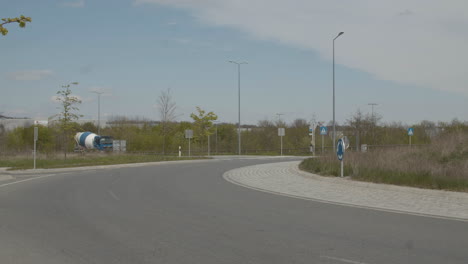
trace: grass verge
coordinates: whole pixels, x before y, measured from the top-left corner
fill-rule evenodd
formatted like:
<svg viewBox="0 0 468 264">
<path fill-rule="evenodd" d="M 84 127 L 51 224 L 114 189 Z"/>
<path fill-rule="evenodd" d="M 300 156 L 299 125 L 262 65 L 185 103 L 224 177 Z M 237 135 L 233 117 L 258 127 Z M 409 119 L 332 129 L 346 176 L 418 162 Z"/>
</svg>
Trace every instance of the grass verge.
<svg viewBox="0 0 468 264">
<path fill-rule="evenodd" d="M 403 148 L 370 152 L 366 153 L 354 153 L 350 152 L 345 154 L 344 165 L 344 175 L 356 180 L 363 181 L 407 186 L 432 189 L 446 190 L 468 192 L 468 135 L 460 133 L 447 135 L 443 138 L 435 141 L 431 145 L 424 148 Z M 335 156 L 326 156 L 322 157 L 314 158 L 304 160 L 299 166 L 301 170 L 325 176 L 338 176 L 340 173 L 340 163 Z"/>
<path fill-rule="evenodd" d="M 103 155 L 83 155 L 68 157 L 66 160 L 62 157 L 55 157 L 36 159 L 36 168 L 48 169 L 55 168 L 80 167 L 87 166 L 111 165 L 118 164 L 140 163 L 151 162 L 184 160 L 207 159 L 203 157 L 191 157 L 193 158 L 185 157 L 164 156 L 148 155 L 140 155 L 128 154 L 120 155 L 107 154 Z M 33 161 L 31 158 L 11 157 L 3 157 L 0 161 L 0 167 L 8 167 L 12 170 L 18 170 L 33 169 Z"/>
</svg>

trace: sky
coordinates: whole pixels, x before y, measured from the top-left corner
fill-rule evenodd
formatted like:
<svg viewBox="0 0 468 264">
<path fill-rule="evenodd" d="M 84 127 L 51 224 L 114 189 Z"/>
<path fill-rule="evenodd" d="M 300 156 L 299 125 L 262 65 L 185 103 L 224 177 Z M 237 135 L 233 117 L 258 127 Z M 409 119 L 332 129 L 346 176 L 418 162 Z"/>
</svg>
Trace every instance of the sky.
<svg viewBox="0 0 468 264">
<path fill-rule="evenodd" d="M 277 120 L 279 113 L 282 120 L 290 122 L 297 118 L 329 122 L 333 117 L 332 54 L 333 40 L 340 31 L 344 32 L 335 42 L 335 66 L 336 120 L 340 123 L 346 122 L 358 109 L 365 113 L 371 113 L 370 103 L 375 103 L 374 111 L 382 117 L 382 122 L 399 122 L 411 124 L 426 120 L 435 121 L 468 120 L 468 2 L 460 0 L 326 0 L 117 0 L 17 0 L 2 2 L 0 17 L 30 16 L 33 20 L 24 29 L 12 24 L 4 26 L 9 30 L 8 36 L 0 36 L 0 114 L 44 120 L 60 112 L 60 105 L 53 98 L 62 85 L 79 82 L 71 91 L 83 101 L 79 107 L 84 119 L 97 119 L 98 105 L 96 91 L 101 92 L 101 119 L 117 116 L 137 117 L 158 120 L 157 100 L 162 91 L 170 89 L 177 106 L 177 121 L 188 121 L 196 106 L 217 114 L 221 122 L 238 122 L 238 66 L 227 61 L 248 62 L 241 66 L 241 124 L 255 124 L 260 120 Z"/>
</svg>

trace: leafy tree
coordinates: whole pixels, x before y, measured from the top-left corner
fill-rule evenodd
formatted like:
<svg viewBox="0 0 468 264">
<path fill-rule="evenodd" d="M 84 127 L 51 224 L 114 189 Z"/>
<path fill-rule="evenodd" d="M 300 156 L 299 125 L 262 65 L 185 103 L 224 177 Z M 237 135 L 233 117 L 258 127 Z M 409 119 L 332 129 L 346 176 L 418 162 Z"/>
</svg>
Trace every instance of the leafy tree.
<svg viewBox="0 0 468 264">
<path fill-rule="evenodd" d="M 8 34 L 8 30 L 3 26 L 10 23 L 18 23 L 21 28 L 23 28 L 25 27 L 27 22 L 32 22 L 31 18 L 30 17 L 26 17 L 22 15 L 20 17 L 12 18 L 4 18 L 0 19 L 4 22 L 0 23 L 0 33 L 5 36 L 6 35 Z"/>
<path fill-rule="evenodd" d="M 64 157 L 66 158 L 67 149 L 69 144 L 69 140 L 72 136 L 71 134 L 76 128 L 76 124 L 74 121 L 79 119 L 82 115 L 74 113 L 80 109 L 75 105 L 81 104 L 81 100 L 75 96 L 73 96 L 70 87 L 72 85 L 78 85 L 78 82 L 74 82 L 67 85 L 62 86 L 63 89 L 57 92 L 57 99 L 61 104 L 61 111 L 59 114 L 59 126 L 62 133 Z"/>
<path fill-rule="evenodd" d="M 30 151 L 33 147 L 34 126 L 30 126 L 28 127 L 18 127 L 11 131 L 7 135 L 7 146 L 9 150 L 18 153 L 26 151 Z M 39 152 L 44 153 L 49 153 L 53 151 L 54 147 L 54 138 L 49 128 L 44 126 L 39 125 L 37 146 Z"/>
<path fill-rule="evenodd" d="M 81 130 L 83 131 L 87 131 L 95 133 L 97 133 L 98 130 L 96 125 L 92 122 L 87 122 L 81 125 Z"/>
<path fill-rule="evenodd" d="M 195 141 L 202 142 L 204 142 L 204 139 L 208 137 L 210 135 L 214 133 L 213 124 L 212 120 L 213 121 L 218 119 L 217 115 L 212 112 L 210 112 L 206 113 L 206 111 L 197 106 L 196 109 L 198 113 L 199 114 L 194 114 L 193 112 L 190 116 L 194 121 L 194 127 Z"/>
</svg>

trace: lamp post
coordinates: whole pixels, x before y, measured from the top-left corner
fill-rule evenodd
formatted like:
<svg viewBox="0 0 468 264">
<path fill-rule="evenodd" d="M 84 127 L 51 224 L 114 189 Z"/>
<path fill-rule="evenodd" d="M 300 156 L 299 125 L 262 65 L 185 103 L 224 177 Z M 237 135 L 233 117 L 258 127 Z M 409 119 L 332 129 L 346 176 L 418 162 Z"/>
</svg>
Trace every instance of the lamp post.
<svg viewBox="0 0 468 264">
<path fill-rule="evenodd" d="M 100 98 L 102 93 L 103 95 L 103 92 L 96 91 L 92 91 L 92 93 L 96 93 L 98 96 L 98 135 L 100 135 Z"/>
<path fill-rule="evenodd" d="M 243 64 L 248 64 L 247 62 L 243 62 L 229 61 L 229 63 L 232 63 L 237 64 L 238 68 L 238 155 L 241 155 L 241 127 L 240 110 L 240 70 L 240 65 Z"/>
<path fill-rule="evenodd" d="M 336 136 L 335 117 L 335 40 L 345 32 L 340 32 L 333 40 L 333 149 L 335 153 L 336 151 L 336 146 L 335 144 L 336 140 Z"/>
</svg>

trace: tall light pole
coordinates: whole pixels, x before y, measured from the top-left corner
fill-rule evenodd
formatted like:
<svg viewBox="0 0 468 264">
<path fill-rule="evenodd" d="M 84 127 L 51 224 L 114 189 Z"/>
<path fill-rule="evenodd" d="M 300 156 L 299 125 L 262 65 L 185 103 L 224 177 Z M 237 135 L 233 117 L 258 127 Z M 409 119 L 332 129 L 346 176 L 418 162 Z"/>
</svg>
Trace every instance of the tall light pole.
<svg viewBox="0 0 468 264">
<path fill-rule="evenodd" d="M 336 144 L 335 146 L 336 140 L 336 136 L 335 117 L 335 40 L 345 32 L 340 32 L 333 40 L 333 149 L 335 153 L 336 151 Z"/>
<path fill-rule="evenodd" d="M 240 65 L 243 64 L 248 64 L 247 62 L 243 62 L 229 61 L 229 63 L 232 63 L 237 64 L 238 68 L 238 155 L 241 155 L 241 126 L 240 109 L 240 69 Z"/>
<path fill-rule="evenodd" d="M 100 135 L 100 98 L 102 93 L 103 95 L 103 92 L 96 91 L 92 91 L 92 93 L 96 93 L 98 96 L 98 135 Z"/>
</svg>

